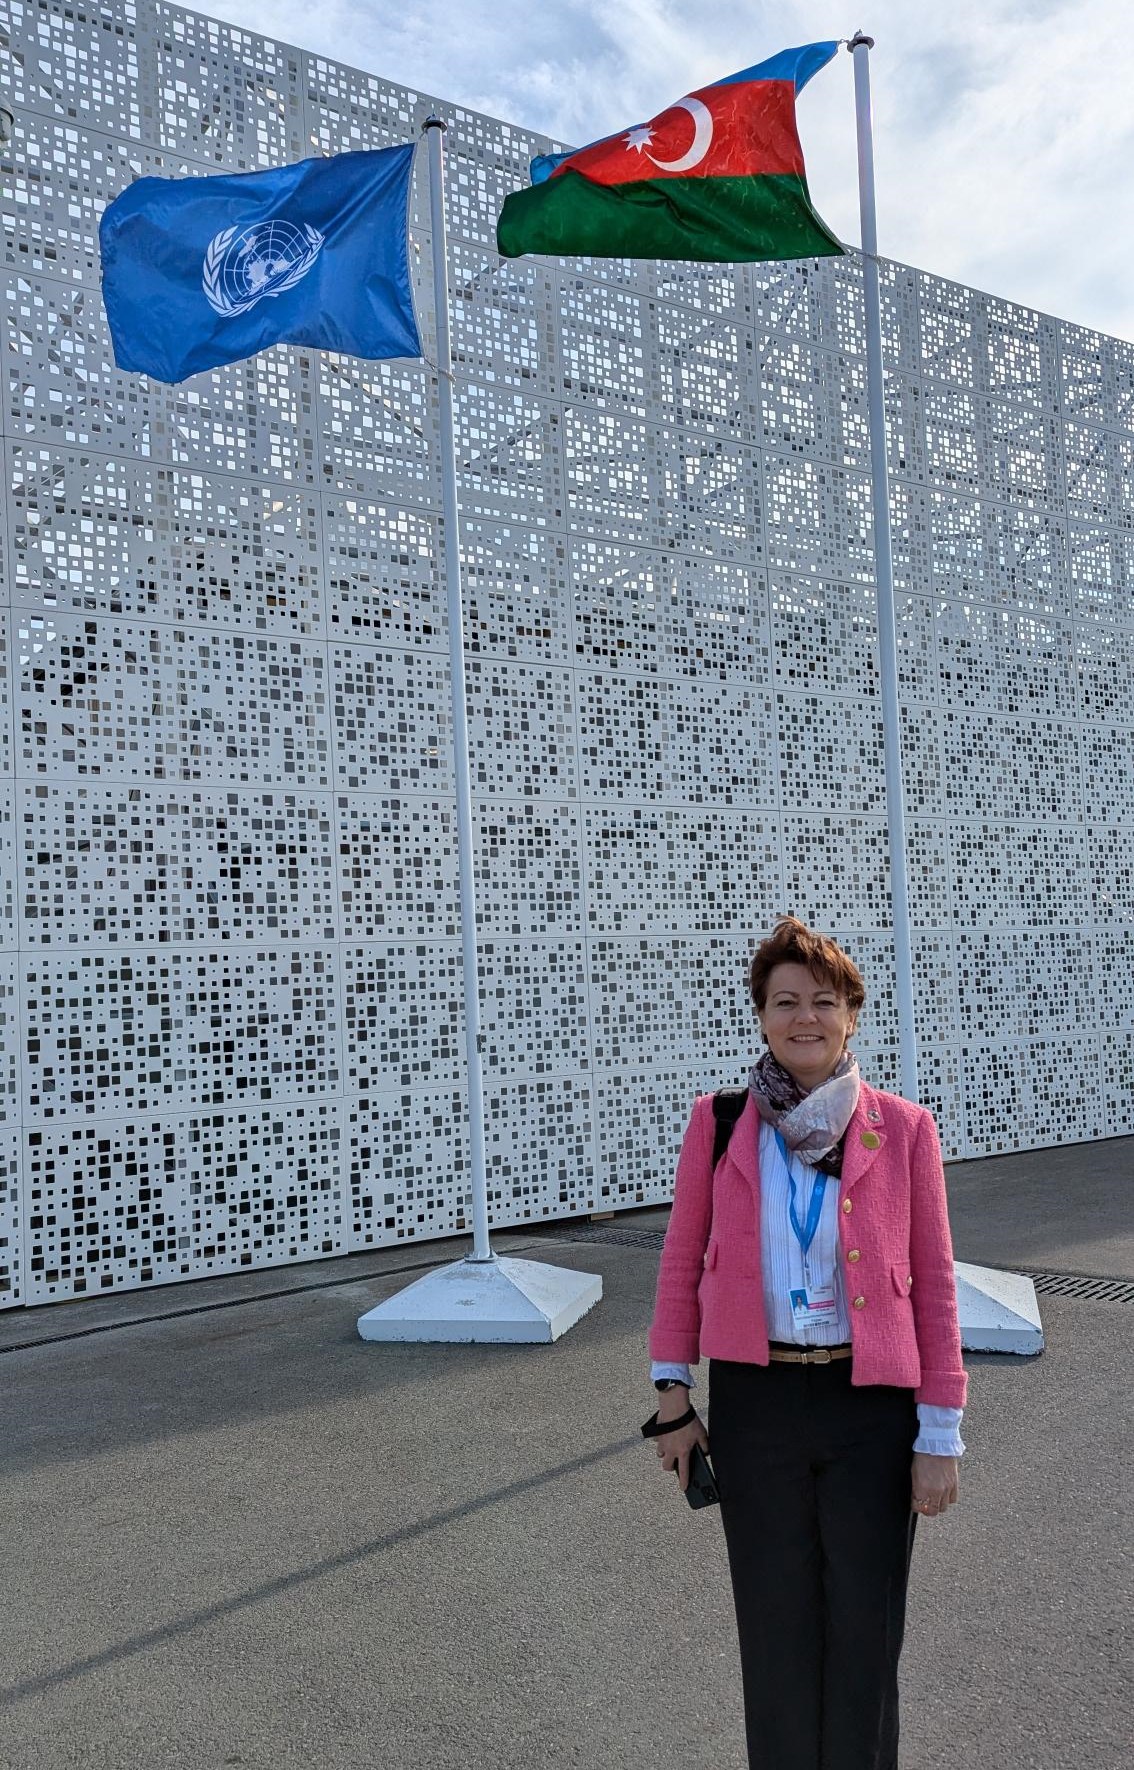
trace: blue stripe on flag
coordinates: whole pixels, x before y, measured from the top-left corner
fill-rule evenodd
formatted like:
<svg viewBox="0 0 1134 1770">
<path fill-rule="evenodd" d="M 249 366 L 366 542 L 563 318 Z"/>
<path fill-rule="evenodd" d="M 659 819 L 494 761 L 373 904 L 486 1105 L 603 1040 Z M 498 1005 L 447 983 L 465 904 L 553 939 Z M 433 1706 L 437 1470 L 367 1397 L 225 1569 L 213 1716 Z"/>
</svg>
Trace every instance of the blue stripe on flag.
<svg viewBox="0 0 1134 1770">
<path fill-rule="evenodd" d="M 839 44 L 837 40 L 820 42 L 784 50 L 764 62 L 714 83 L 719 85 L 766 80 L 793 81 L 796 93 L 837 54 Z"/>
</svg>

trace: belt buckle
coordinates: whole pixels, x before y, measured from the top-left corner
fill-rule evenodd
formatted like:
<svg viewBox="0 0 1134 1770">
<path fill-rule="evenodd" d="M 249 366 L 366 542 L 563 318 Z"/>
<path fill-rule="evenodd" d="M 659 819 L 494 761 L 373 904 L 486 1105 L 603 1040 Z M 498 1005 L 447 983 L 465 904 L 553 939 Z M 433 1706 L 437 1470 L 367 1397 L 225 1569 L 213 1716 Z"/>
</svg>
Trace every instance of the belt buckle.
<svg viewBox="0 0 1134 1770">
<path fill-rule="evenodd" d="M 806 1356 L 808 1362 L 823 1365 L 829 1364 L 832 1362 L 830 1350 L 826 1348 L 817 1348 L 810 1351 Z"/>
</svg>

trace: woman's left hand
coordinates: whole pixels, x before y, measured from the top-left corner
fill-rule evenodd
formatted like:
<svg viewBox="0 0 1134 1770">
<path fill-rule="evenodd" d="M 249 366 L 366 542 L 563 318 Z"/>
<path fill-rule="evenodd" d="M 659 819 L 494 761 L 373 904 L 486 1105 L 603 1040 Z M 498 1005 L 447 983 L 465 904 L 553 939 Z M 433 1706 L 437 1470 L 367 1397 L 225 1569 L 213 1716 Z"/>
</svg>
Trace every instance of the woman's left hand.
<svg viewBox="0 0 1134 1770">
<path fill-rule="evenodd" d="M 912 1485 L 911 1508 L 920 1517 L 942 1516 L 959 1497 L 959 1480 L 958 1463 L 956 1457 L 914 1452 L 912 1462 Z"/>
</svg>

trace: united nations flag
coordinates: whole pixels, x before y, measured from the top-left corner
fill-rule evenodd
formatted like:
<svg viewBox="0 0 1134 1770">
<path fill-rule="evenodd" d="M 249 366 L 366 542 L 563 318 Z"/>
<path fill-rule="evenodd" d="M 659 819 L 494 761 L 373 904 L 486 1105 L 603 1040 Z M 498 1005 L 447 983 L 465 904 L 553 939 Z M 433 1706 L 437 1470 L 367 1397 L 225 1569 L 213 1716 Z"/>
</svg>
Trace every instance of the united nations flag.
<svg viewBox="0 0 1134 1770">
<path fill-rule="evenodd" d="M 414 146 L 408 145 L 305 161 L 261 172 L 171 179 L 143 178 L 130 185 L 105 211 L 100 228 L 103 294 L 117 365 L 170 383 L 283 342 L 374 358 L 421 356 L 408 264 L 407 215 Z"/>
</svg>

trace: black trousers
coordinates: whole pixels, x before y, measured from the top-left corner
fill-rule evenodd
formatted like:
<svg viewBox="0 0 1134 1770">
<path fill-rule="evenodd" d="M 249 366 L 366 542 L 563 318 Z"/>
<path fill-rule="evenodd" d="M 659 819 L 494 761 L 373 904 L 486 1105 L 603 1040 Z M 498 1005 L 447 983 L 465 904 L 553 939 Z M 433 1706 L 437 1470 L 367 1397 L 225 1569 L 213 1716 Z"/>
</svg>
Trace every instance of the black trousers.
<svg viewBox="0 0 1134 1770">
<path fill-rule="evenodd" d="M 738 1625 L 750 1770 L 897 1770 L 898 1726 L 897 1670 L 903 1635 L 908 1574 L 916 1519 L 910 1508 L 912 1446 L 918 1429 L 912 1390 L 851 1386 L 850 1359 L 823 1366 L 755 1365 L 711 1360 L 709 1429 L 712 1460 L 718 1480 Z"/>
</svg>

